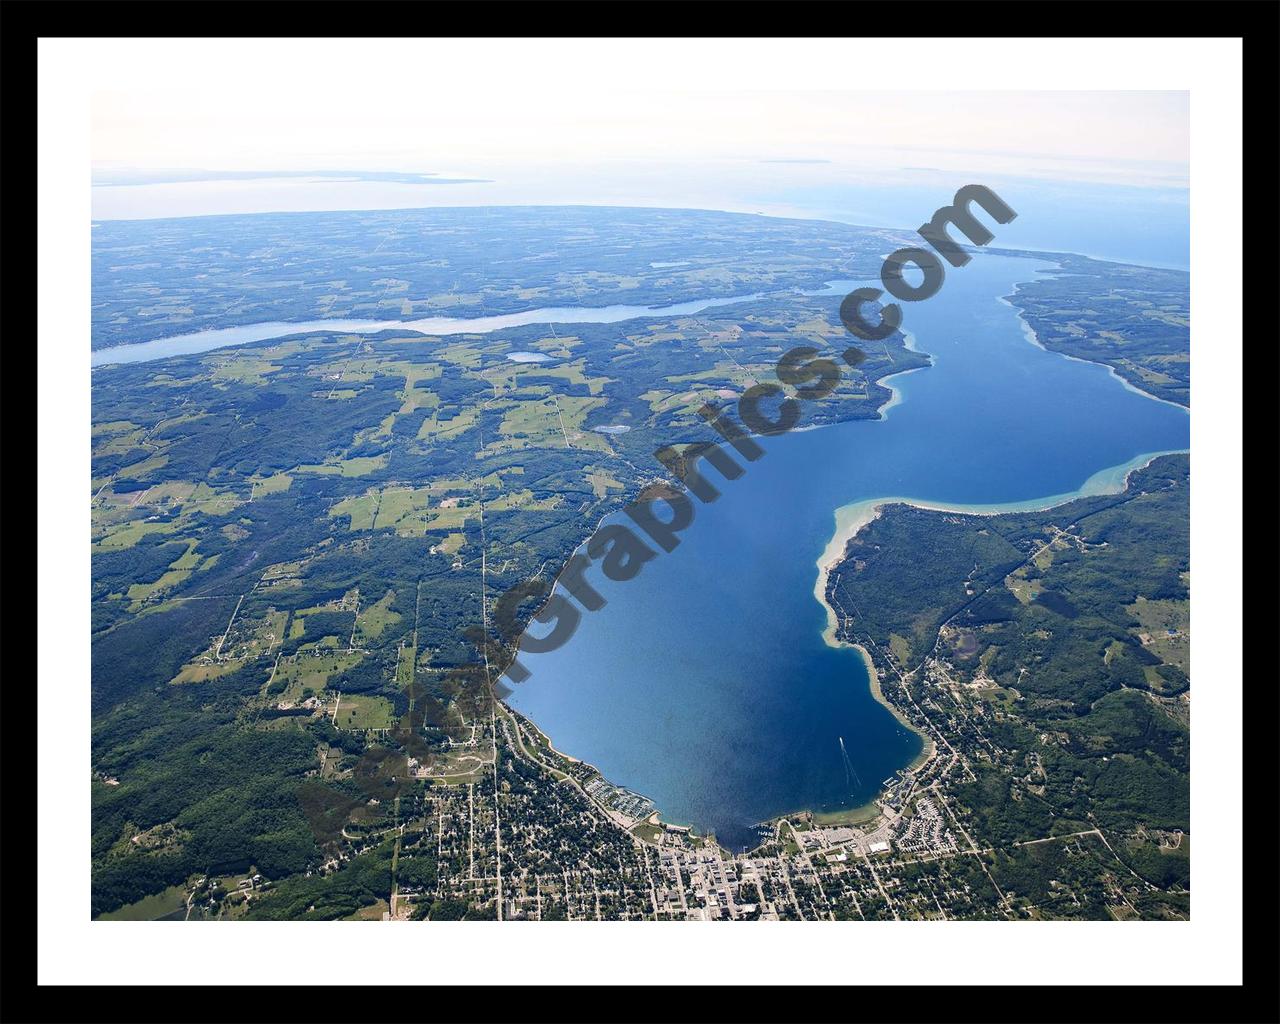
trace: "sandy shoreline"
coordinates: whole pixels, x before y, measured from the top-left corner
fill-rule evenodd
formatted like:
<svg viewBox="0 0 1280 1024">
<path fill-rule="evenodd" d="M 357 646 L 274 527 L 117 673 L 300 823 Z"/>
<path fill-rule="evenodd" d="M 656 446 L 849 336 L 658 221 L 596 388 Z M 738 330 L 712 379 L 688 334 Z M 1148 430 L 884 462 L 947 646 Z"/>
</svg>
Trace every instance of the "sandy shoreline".
<svg viewBox="0 0 1280 1024">
<path fill-rule="evenodd" d="M 889 382 L 896 378 L 904 377 L 916 372 L 932 368 L 934 364 L 934 356 L 928 353 L 930 362 L 924 366 L 913 367 L 889 373 L 878 379 L 875 383 L 889 390 L 891 394 L 889 401 L 880 406 L 877 417 L 881 420 L 886 419 L 889 412 L 903 402 L 903 394 L 899 387 Z M 922 350 L 917 345 L 917 339 L 911 331 L 899 328 L 904 338 L 904 349 L 921 354 Z"/>
<path fill-rule="evenodd" d="M 910 722 L 901 711 L 884 697 L 878 673 L 869 652 L 861 644 L 852 644 L 864 660 L 868 675 L 870 690 L 874 698 L 891 712 L 900 724 L 920 737 L 922 741 L 921 750 L 904 770 L 909 772 L 916 771 L 935 756 L 937 748 L 935 740 Z"/>
<path fill-rule="evenodd" d="M 1014 287 L 1014 292 L 1007 296 L 1000 297 L 997 301 L 1013 310 L 1022 329 L 1023 335 L 1028 342 L 1042 351 L 1076 362 L 1105 367 L 1119 384 L 1127 390 L 1142 397 L 1186 411 L 1189 415 L 1189 407 L 1169 399 L 1163 398 L 1142 389 L 1118 373 L 1112 364 L 1047 348 L 1038 337 L 1035 331 L 1026 320 L 1020 308 L 1010 301 L 1017 293 L 1023 282 L 1017 282 Z"/>
<path fill-rule="evenodd" d="M 864 527 L 879 517 L 884 507 L 893 504 L 902 504 L 929 511 L 986 516 L 1048 510 L 1081 498 L 1120 493 L 1126 489 L 1130 476 L 1161 456 L 1185 453 L 1188 449 L 1172 449 L 1136 456 L 1127 462 L 1101 470 L 1093 475 L 1076 491 L 1018 502 L 974 504 L 940 502 L 901 496 L 886 496 L 861 500 L 837 508 L 834 513 L 835 529 L 831 539 L 817 561 L 818 579 L 815 585 L 815 597 L 828 608 L 830 624 L 835 614 L 824 598 L 830 571 L 843 559 L 846 546 Z"/>
<path fill-rule="evenodd" d="M 934 739 L 914 726 L 883 694 L 878 674 L 868 651 L 861 645 L 840 639 L 837 634 L 839 624 L 836 612 L 826 596 L 831 573 L 843 560 L 848 543 L 865 527 L 878 518 L 887 505 L 904 504 L 925 510 L 985 516 L 1047 510 L 1081 498 L 1123 492 L 1127 487 L 1130 476 L 1163 455 L 1181 453 L 1186 448 L 1139 455 L 1125 463 L 1096 472 L 1077 491 L 1020 502 L 985 504 L 944 503 L 894 496 L 866 499 L 836 508 L 834 513 L 835 527 L 832 537 L 817 560 L 817 576 L 813 594 L 826 611 L 827 622 L 823 632 L 824 641 L 831 647 L 850 647 L 858 651 L 866 666 L 871 694 L 905 727 L 920 736 L 924 744 L 921 751 L 906 770 L 916 770 L 934 755 L 936 748 Z"/>
<path fill-rule="evenodd" d="M 818 572 L 814 595 L 827 611 L 827 624 L 823 632 L 824 640 L 831 646 L 844 646 L 835 636 L 838 624 L 835 610 L 825 598 L 831 571 L 843 560 L 846 546 L 863 528 L 879 516 L 884 506 L 895 501 L 891 499 L 872 499 L 840 507 L 835 511 L 836 527 L 835 532 L 817 562 Z"/>
<path fill-rule="evenodd" d="M 863 645 L 842 640 L 837 636 L 838 622 L 835 610 L 827 600 L 825 595 L 831 571 L 842 561 L 847 543 L 862 529 L 879 516 L 885 506 L 896 500 L 890 499 L 873 499 L 844 506 L 836 511 L 837 530 L 818 561 L 819 571 L 814 595 L 827 611 L 827 625 L 823 632 L 824 641 L 830 646 L 852 648 L 861 656 L 866 669 L 870 691 L 874 699 L 887 709 L 903 727 L 919 736 L 922 742 L 921 750 L 904 770 L 916 771 L 936 754 L 936 744 L 933 738 L 910 722 L 902 712 L 883 695 L 878 672 L 869 652 Z M 873 801 L 859 810 L 879 806 Z"/>
</svg>

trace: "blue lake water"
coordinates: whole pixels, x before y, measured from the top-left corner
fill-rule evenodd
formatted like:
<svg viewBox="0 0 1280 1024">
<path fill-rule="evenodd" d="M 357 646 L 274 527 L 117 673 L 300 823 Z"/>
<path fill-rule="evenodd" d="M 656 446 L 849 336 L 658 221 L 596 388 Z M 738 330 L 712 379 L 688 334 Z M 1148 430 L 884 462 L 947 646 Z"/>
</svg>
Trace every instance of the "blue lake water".
<svg viewBox="0 0 1280 1024">
<path fill-rule="evenodd" d="M 707 309 L 753 301 L 762 297 L 758 292 L 746 295 L 702 299 L 655 307 L 619 304 L 597 307 L 545 307 L 508 314 L 473 317 L 437 317 L 402 320 L 350 319 L 334 318 L 305 321 L 268 321 L 180 334 L 144 342 L 113 346 L 91 351 L 91 367 L 158 360 L 314 332 L 347 333 L 372 333 L 391 330 L 417 333 L 424 336 L 479 335 L 533 324 L 617 323 L 626 320 L 695 314 Z M 806 295 L 842 295 L 860 282 L 836 279 L 817 290 L 794 289 Z M 516 351 L 506 357 L 517 363 L 549 361 L 551 357 L 541 353 Z"/>
<path fill-rule="evenodd" d="M 533 674 L 509 700 L 547 732 L 558 748 L 596 764 L 610 780 L 652 797 L 668 818 L 714 831 L 726 846 L 749 845 L 756 821 L 799 808 L 830 810 L 862 806 L 877 794 L 881 781 L 913 759 L 921 743 L 871 697 L 860 655 L 825 644 L 826 611 L 814 596 L 818 559 L 831 540 L 837 508 L 876 497 L 904 497 L 951 506 L 1046 505 L 1084 490 L 1116 485 L 1123 474 L 1107 472 L 1152 452 L 1184 449 L 1190 441 L 1187 411 L 1140 395 L 1104 367 L 1044 352 L 1029 341 L 1015 310 L 1000 298 L 1054 265 L 981 253 L 965 269 L 949 270 L 942 292 L 925 302 L 905 306 L 905 326 L 935 365 L 892 379 L 899 396 L 883 420 L 853 422 L 764 441 L 767 454 L 736 481 L 724 483 L 720 502 L 701 506 L 679 549 L 648 564 L 637 579 L 618 584 L 589 574 L 609 603 L 602 611 L 587 614 L 572 641 L 558 652 L 521 658 Z M 759 301 L 761 296 L 741 296 L 654 307 L 549 308 L 493 317 L 261 323 L 199 332 L 93 352 L 93 366 L 164 358 L 307 332 L 417 331 L 425 335 L 478 334 L 529 324 L 606 322 L 695 312 L 716 306 Z M 839 280 L 810 295 L 829 295 L 833 323 L 839 300 L 856 282 Z M 842 737 L 856 776 L 852 785 L 839 752 Z"/>
<path fill-rule="evenodd" d="M 760 296 L 753 294 L 691 301 L 660 307 L 613 305 L 601 307 L 551 307 L 506 314 L 468 318 L 436 317 L 411 320 L 383 320 L 329 319 L 289 322 L 273 321 L 187 333 L 145 342 L 108 347 L 91 352 L 91 366 L 138 362 L 192 354 L 309 332 L 368 333 L 389 330 L 416 332 L 425 335 L 485 334 L 504 329 L 535 324 L 611 323 L 637 318 L 692 314 L 710 308 L 752 300 Z"/>
<path fill-rule="evenodd" d="M 818 560 L 832 536 L 838 507 L 883 495 L 984 507 L 1041 500 L 1101 486 L 1108 470 L 1150 453 L 1187 448 L 1190 418 L 1183 408 L 1151 399 L 1125 386 L 1108 368 L 1046 352 L 1029 341 L 1015 310 L 1000 298 L 1053 265 L 981 253 L 963 269 L 951 270 L 936 297 L 904 307 L 904 324 L 935 365 L 891 380 L 900 397 L 883 420 L 852 422 L 765 440 L 766 454 L 735 481 L 723 482 L 719 502 L 701 505 L 677 550 L 653 560 L 631 582 L 610 582 L 594 569 L 587 575 L 609 602 L 602 610 L 584 614 L 576 635 L 560 650 L 520 659 L 533 674 L 508 700 L 545 730 L 557 748 L 594 764 L 612 781 L 653 798 L 666 817 L 711 831 L 732 848 L 752 844 L 757 821 L 800 808 L 832 810 L 862 806 L 876 795 L 882 780 L 911 762 L 921 743 L 870 696 L 865 668 L 856 650 L 830 647 L 822 638 L 827 613 L 814 594 Z M 857 777 L 851 784 L 840 755 L 842 737 Z"/>
</svg>

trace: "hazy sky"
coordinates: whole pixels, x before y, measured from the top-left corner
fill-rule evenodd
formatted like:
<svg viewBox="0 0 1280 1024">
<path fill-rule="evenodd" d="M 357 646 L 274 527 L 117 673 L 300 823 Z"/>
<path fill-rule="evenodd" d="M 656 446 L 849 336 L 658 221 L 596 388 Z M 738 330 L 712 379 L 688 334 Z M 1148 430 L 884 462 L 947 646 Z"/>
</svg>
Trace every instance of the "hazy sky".
<svg viewBox="0 0 1280 1024">
<path fill-rule="evenodd" d="M 473 175 L 513 166 L 543 167 L 637 161 L 704 166 L 715 161 L 824 160 L 874 173 L 912 166 L 1083 180 L 1185 185 L 1189 147 L 1188 96 L 1186 92 L 896 92 L 724 87 L 721 77 L 670 73 L 725 58 L 699 57 L 700 41 L 627 45 L 612 55 L 593 42 L 535 40 L 513 47 L 485 41 L 345 40 L 216 42 L 167 40 L 141 58 L 105 62 L 94 71 L 93 154 L 97 166 L 227 169 L 395 169 Z M 739 78 L 767 53 L 748 39 L 733 64 Z M 744 77 L 772 86 L 767 75 Z"/>
</svg>

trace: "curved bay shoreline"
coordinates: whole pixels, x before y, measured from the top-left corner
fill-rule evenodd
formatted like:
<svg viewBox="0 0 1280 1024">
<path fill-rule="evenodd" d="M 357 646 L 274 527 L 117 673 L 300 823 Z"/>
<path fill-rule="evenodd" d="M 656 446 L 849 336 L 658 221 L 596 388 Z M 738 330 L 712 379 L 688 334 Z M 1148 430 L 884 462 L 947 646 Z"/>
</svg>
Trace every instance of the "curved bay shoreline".
<svg viewBox="0 0 1280 1024">
<path fill-rule="evenodd" d="M 899 725 L 921 739 L 920 751 L 894 774 L 918 772 L 935 756 L 939 740 L 921 731 L 885 696 L 872 653 L 862 644 L 839 638 L 837 614 L 826 598 L 831 572 L 843 558 L 849 541 L 879 516 L 887 505 L 906 504 L 932 511 L 972 515 L 996 515 L 1047 510 L 1081 498 L 1124 491 L 1130 475 L 1161 455 L 1188 450 L 1182 447 L 1147 452 L 1093 473 L 1076 489 L 1020 501 L 1001 503 L 966 503 L 892 494 L 862 499 L 837 507 L 834 512 L 835 528 L 817 560 L 813 595 L 826 611 L 823 639 L 827 647 L 856 649 L 866 667 L 869 695 L 892 715 Z M 892 379 L 930 366 L 894 371 L 876 379 L 889 393 L 877 410 L 879 420 L 887 419 L 892 409 L 906 401 L 906 390 Z M 997 293 L 994 299 L 1015 315 L 1026 343 L 1063 360 L 1084 363 L 1092 361 L 1045 349 L 1018 308 Z M 853 809 L 834 813 L 833 820 L 864 822 L 883 814 L 879 802 L 885 789 L 882 785 L 868 803 Z M 810 807 L 800 806 L 762 820 L 757 825 L 775 824 L 788 817 L 812 811 Z M 1162 402 L 1127 382 L 1109 366 L 1110 377 L 1128 391 Z M 908 349 L 920 352 L 915 335 L 905 331 Z M 814 424 L 801 430 L 814 431 L 837 424 Z M 1013 282 L 1015 292 L 1020 282 Z"/>
<path fill-rule="evenodd" d="M 922 750 L 902 771 L 908 773 L 917 771 L 936 755 L 937 746 L 933 738 L 916 727 L 899 708 L 884 696 L 878 672 L 870 652 L 860 643 L 840 638 L 838 614 L 828 598 L 831 572 L 844 560 L 849 543 L 891 505 L 905 505 L 929 511 L 979 516 L 994 516 L 1049 510 L 1082 498 L 1123 492 L 1127 487 L 1130 476 L 1161 456 L 1183 452 L 1188 449 L 1176 449 L 1139 455 L 1125 463 L 1096 472 L 1077 491 L 1020 502 L 984 504 L 945 503 L 913 498 L 890 496 L 860 500 L 836 509 L 834 515 L 836 526 L 831 538 L 818 561 L 814 595 L 826 612 L 827 622 L 822 636 L 829 646 L 851 648 L 857 651 L 865 663 L 871 695 L 903 726 L 921 738 Z"/>
</svg>

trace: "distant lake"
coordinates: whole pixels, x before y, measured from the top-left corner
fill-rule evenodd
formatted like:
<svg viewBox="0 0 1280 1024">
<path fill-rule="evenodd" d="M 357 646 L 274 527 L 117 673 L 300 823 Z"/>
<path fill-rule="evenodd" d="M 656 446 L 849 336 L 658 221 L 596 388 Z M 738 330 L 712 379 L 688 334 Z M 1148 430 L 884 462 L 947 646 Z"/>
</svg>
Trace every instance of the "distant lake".
<svg viewBox="0 0 1280 1024">
<path fill-rule="evenodd" d="M 637 318 L 692 314 L 711 308 L 758 299 L 758 294 L 690 301 L 662 307 L 615 305 L 599 307 L 549 307 L 509 314 L 468 318 L 437 317 L 412 320 L 377 320 L 327 319 L 293 322 L 268 322 L 189 333 L 140 343 L 115 346 L 91 352 L 91 366 L 138 362 L 190 354 L 299 334 L 318 332 L 341 333 L 371 333 L 388 330 L 416 332 L 426 336 L 491 333 L 498 330 L 536 324 L 611 323 Z M 534 359 L 514 359 L 518 362 L 542 361 L 547 356 Z M 510 357 L 535 355 L 531 353 L 513 353 Z"/>
<path fill-rule="evenodd" d="M 668 818 L 712 831 L 731 848 L 755 844 L 754 823 L 797 809 L 836 810 L 864 805 L 878 793 L 882 781 L 909 763 L 921 745 L 869 693 L 866 670 L 857 651 L 829 647 L 822 638 L 827 613 L 814 594 L 818 560 L 833 535 L 837 508 L 873 497 L 895 496 L 982 508 L 1017 502 L 1028 507 L 1120 481 L 1122 467 L 1143 454 L 1184 449 L 1190 444 L 1188 411 L 1128 389 L 1108 368 L 1049 353 L 1029 342 L 1015 309 L 1000 299 L 1053 264 L 981 254 L 963 269 L 949 270 L 942 290 L 934 298 L 905 307 L 904 326 L 935 360 L 932 367 L 891 379 L 900 399 L 883 420 L 851 422 L 763 441 L 767 453 L 736 481 L 717 482 L 723 497 L 698 509 L 677 550 L 650 561 L 631 582 L 610 582 L 594 569 L 586 575 L 609 602 L 598 612 L 584 612 L 576 635 L 559 651 L 521 658 L 533 674 L 508 700 L 547 733 L 557 748 L 595 764 L 609 780 L 652 798 Z M 842 737 L 858 781 L 850 786 L 839 751 Z"/>
<path fill-rule="evenodd" d="M 518 363 L 537 363 L 550 361 L 551 357 L 543 353 L 529 352 L 520 351 L 506 354 L 506 358 L 510 361 Z"/>
</svg>

